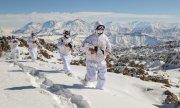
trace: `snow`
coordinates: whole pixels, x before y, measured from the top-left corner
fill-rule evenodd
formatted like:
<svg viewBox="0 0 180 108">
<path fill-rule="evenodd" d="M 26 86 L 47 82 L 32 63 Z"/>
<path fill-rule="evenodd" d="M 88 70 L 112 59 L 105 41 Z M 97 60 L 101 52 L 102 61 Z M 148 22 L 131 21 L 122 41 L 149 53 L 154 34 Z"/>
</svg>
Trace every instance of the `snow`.
<svg viewBox="0 0 180 108">
<path fill-rule="evenodd" d="M 46 62 L 39 61 L 35 62 L 31 62 L 31 60 L 26 58 L 29 55 L 23 55 L 28 52 L 27 48 L 21 47 L 23 54 L 18 62 L 13 63 L 12 61 L 8 59 L 8 54 L 1 58 L 0 59 L 0 68 L 2 69 L 0 75 L 0 102 L 1 108 L 41 108 L 39 107 L 46 108 L 112 108 L 110 107 L 117 108 L 178 108 L 171 104 L 170 105 L 162 104 L 165 98 L 164 91 L 169 90 L 179 96 L 179 88 L 175 87 L 176 85 L 180 86 L 180 76 L 179 69 L 170 69 L 165 72 L 163 70 L 159 70 L 160 66 L 164 64 L 164 62 L 158 60 L 153 62 L 145 61 L 134 61 L 137 63 L 145 64 L 150 70 L 148 73 L 151 75 L 157 74 L 165 77 L 169 79 L 170 84 L 174 84 L 170 87 L 163 86 L 165 84 L 147 81 L 143 81 L 138 78 L 133 77 L 129 76 L 125 76 L 121 74 L 111 73 L 106 73 L 107 79 L 104 90 L 99 90 L 94 88 L 86 87 L 82 86 L 82 80 L 86 73 L 86 67 L 82 66 L 71 65 L 73 74 L 73 78 L 68 76 L 63 72 L 63 64 L 56 59 L 60 58 L 57 51 L 52 52 L 48 52 L 55 56 L 51 59 L 47 59 L 43 58 Z M 54 43 L 59 37 L 55 36 L 51 37 L 47 36 L 42 38 L 49 42 Z M 141 50 L 138 52 L 136 52 L 132 49 L 129 55 L 137 54 L 141 54 Z M 73 56 L 73 60 L 78 60 L 82 56 Z M 96 85 L 93 82 L 91 86 Z"/>
<path fill-rule="evenodd" d="M 146 82 L 139 79 L 121 75 L 122 74 L 107 73 L 107 82 L 104 90 L 100 90 L 88 88 L 83 87 L 80 80 L 85 76 L 86 68 L 82 66 L 72 66 L 74 77 L 69 77 L 63 73 L 60 69 L 62 69 L 62 64 L 56 64 L 41 62 L 34 63 L 29 61 L 20 61 L 14 65 L 12 63 L 8 63 L 1 59 L 0 65 L 4 67 L 1 73 L 1 93 L 0 97 L 1 108 L 11 108 L 12 106 L 16 106 L 19 108 L 29 107 L 33 108 L 37 108 L 41 107 L 46 108 L 62 108 L 60 107 L 69 108 L 73 108 L 73 106 L 80 106 L 77 108 L 108 108 L 112 107 L 137 108 L 158 108 L 161 104 L 162 99 L 161 95 L 164 90 L 160 87 L 164 84 L 150 82 Z M 148 88 L 154 89 L 151 91 L 147 91 Z M 44 78 L 46 79 L 46 83 L 43 82 Z M 47 89 L 48 86 L 52 89 Z"/>
<path fill-rule="evenodd" d="M 37 88 L 33 86 L 26 74 L 22 73 L 22 70 L 17 66 L 13 66 L 13 64 L 5 62 L 4 60 L 1 60 L 0 65 L 1 70 L 0 79 L 0 100 L 1 108 L 40 108 L 40 107 L 47 108 L 53 108 L 58 105 L 57 104 L 53 98 L 54 97 L 51 97 L 49 93 L 43 90 Z"/>
<path fill-rule="evenodd" d="M 128 82 L 129 78 L 123 78 L 123 76 L 117 78 L 116 74 L 114 74 L 108 73 L 107 82 L 107 86 L 104 88 L 107 88 L 103 91 L 86 88 L 81 87 L 81 85 L 80 81 L 76 78 L 70 78 L 63 73 L 54 73 L 51 71 L 47 71 L 47 67 L 43 67 L 42 64 L 44 64 L 44 66 L 47 66 L 46 63 L 40 63 L 41 67 L 37 66 L 37 65 L 32 67 L 36 67 L 39 70 L 41 70 L 48 74 L 46 74 L 46 77 L 49 79 L 54 82 L 54 84 L 62 85 L 65 89 L 70 89 L 70 90 L 73 94 L 82 95 L 85 100 L 87 100 L 90 102 L 90 106 L 93 108 L 99 108 L 103 107 L 104 108 L 108 108 L 112 106 L 112 105 L 117 106 L 122 106 L 131 107 L 127 105 L 130 101 L 135 105 L 138 107 L 145 107 L 149 106 L 149 108 L 154 108 L 156 107 L 150 104 L 152 103 L 148 101 L 143 104 L 140 102 L 145 99 L 145 97 L 142 92 L 141 89 L 136 88 L 135 84 L 132 82 L 137 82 L 138 79 L 133 79 L 136 81 L 129 81 Z M 78 72 L 74 71 L 75 76 L 80 76 L 82 79 L 85 73 L 85 67 L 81 67 L 73 66 L 74 69 L 72 70 L 78 70 Z M 28 63 L 24 63 L 28 66 L 32 65 L 33 64 L 26 62 Z M 98 102 L 107 102 L 107 104 L 105 103 L 102 104 Z M 117 100 L 121 100 L 121 102 L 117 102 Z M 56 66 L 60 67 L 59 64 Z M 49 66 L 50 67 L 49 70 L 52 68 Z M 123 82 L 127 82 L 127 84 L 125 83 Z M 115 78 L 116 80 L 112 79 Z M 96 99 L 93 98 L 96 97 Z M 120 85 L 122 86 L 117 86 Z"/>
</svg>

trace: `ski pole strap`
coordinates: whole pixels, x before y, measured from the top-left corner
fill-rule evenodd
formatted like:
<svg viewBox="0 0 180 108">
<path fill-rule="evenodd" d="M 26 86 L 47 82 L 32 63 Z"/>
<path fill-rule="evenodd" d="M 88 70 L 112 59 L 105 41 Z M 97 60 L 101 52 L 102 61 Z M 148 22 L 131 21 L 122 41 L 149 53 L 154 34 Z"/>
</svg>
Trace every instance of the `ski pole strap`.
<svg viewBox="0 0 180 108">
<path fill-rule="evenodd" d="M 96 47 L 95 45 L 94 49 L 96 52 L 97 54 L 98 49 L 97 45 Z M 100 47 L 100 51 L 101 49 L 103 56 L 104 54 L 104 49 L 103 51 Z"/>
<path fill-rule="evenodd" d="M 104 56 L 104 50 L 101 49 L 101 50 Z"/>
</svg>

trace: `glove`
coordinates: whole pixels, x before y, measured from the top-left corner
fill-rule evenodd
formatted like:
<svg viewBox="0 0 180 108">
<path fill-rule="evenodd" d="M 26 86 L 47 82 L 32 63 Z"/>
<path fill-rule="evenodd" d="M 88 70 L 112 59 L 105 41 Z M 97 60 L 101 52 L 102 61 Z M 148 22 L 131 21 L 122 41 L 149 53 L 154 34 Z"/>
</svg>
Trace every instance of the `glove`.
<svg viewBox="0 0 180 108">
<path fill-rule="evenodd" d="M 96 47 L 95 45 L 94 49 L 97 54 L 98 49 L 97 45 Z"/>
<path fill-rule="evenodd" d="M 36 41 L 33 41 L 33 43 L 36 43 Z"/>
<path fill-rule="evenodd" d="M 89 50 L 91 53 L 92 54 L 96 53 L 97 52 L 93 49 L 95 48 L 89 48 Z"/>
<path fill-rule="evenodd" d="M 68 47 L 72 49 L 72 47 L 71 43 L 68 43 Z"/>
<path fill-rule="evenodd" d="M 104 54 L 104 50 L 101 49 L 103 56 Z"/>
</svg>

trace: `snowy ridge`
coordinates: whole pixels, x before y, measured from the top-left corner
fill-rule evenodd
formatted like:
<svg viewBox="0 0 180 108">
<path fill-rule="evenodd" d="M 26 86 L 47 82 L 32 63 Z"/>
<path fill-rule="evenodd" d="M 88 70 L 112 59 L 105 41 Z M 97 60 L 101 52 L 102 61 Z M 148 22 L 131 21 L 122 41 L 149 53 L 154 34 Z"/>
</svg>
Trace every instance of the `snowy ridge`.
<svg viewBox="0 0 180 108">
<path fill-rule="evenodd" d="M 52 32 L 53 34 L 54 30 L 52 29 L 54 29 L 56 22 L 57 21 L 51 21 L 53 20 L 45 22 L 42 26 L 42 28 L 39 32 L 39 33 L 44 34 L 51 35 Z"/>
<path fill-rule="evenodd" d="M 74 19 L 76 20 L 65 22 L 62 27 L 64 29 L 66 29 L 72 31 L 76 33 L 86 33 L 90 32 L 91 29 L 89 28 L 91 27 L 90 24 L 85 21 L 84 21 L 80 19 Z"/>
</svg>

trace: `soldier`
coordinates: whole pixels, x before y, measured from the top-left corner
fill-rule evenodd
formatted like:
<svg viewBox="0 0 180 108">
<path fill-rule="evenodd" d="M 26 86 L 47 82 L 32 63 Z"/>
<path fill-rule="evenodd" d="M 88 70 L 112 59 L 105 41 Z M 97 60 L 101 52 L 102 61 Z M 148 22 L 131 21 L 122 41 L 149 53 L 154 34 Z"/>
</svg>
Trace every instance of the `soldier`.
<svg viewBox="0 0 180 108">
<path fill-rule="evenodd" d="M 59 39 L 57 46 L 59 50 L 60 56 L 63 62 L 63 67 L 65 74 L 69 75 L 67 76 L 72 76 L 72 74 L 70 66 L 71 59 L 72 57 L 71 58 L 71 54 L 73 51 L 73 43 L 71 38 L 70 37 L 70 31 L 66 30 L 64 30 L 63 34 L 64 36 Z"/>
<path fill-rule="evenodd" d="M 36 62 L 37 58 L 38 45 L 39 46 L 41 46 L 38 39 L 36 37 L 34 33 L 31 33 L 31 37 L 29 38 L 27 42 L 29 46 L 28 50 L 31 56 L 32 62 Z"/>
<path fill-rule="evenodd" d="M 14 36 L 12 36 L 9 42 L 9 43 L 11 50 L 11 58 L 14 59 L 15 62 L 18 58 L 19 60 L 20 55 L 20 51 L 18 46 L 20 43 L 17 39 L 16 40 Z"/>
<path fill-rule="evenodd" d="M 110 42 L 108 38 L 104 33 L 105 26 L 100 23 L 101 22 L 96 22 L 95 27 L 95 33 L 94 33 L 86 38 L 83 42 L 82 44 L 82 48 L 86 53 L 86 62 L 87 72 L 84 80 L 84 84 L 85 86 L 88 85 L 89 82 L 93 82 L 97 80 L 96 88 L 102 90 L 106 79 L 105 75 L 107 71 L 106 61 L 105 60 L 106 56 L 110 54 L 111 52 L 111 46 Z M 96 75 L 97 73 L 97 77 L 96 79 Z"/>
</svg>

